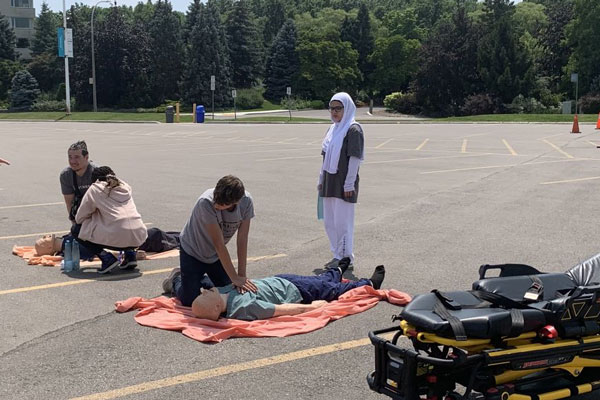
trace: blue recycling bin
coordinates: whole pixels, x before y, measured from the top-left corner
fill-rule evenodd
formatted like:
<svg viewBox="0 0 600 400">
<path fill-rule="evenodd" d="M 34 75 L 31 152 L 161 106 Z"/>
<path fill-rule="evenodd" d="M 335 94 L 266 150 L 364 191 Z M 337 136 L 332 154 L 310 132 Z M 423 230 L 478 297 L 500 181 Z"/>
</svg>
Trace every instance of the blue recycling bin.
<svg viewBox="0 0 600 400">
<path fill-rule="evenodd" d="M 196 122 L 199 123 L 203 123 L 205 119 L 205 110 L 203 105 L 198 105 L 196 108 Z"/>
</svg>

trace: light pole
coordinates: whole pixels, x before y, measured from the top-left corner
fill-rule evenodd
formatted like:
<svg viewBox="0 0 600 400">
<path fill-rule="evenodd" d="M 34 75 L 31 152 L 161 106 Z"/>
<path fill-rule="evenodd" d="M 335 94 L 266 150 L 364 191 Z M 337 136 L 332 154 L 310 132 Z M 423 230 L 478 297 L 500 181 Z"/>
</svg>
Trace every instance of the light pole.
<svg viewBox="0 0 600 400">
<path fill-rule="evenodd" d="M 106 0 L 100 0 L 92 7 L 91 20 L 91 55 L 92 69 L 93 103 L 93 112 L 97 112 L 97 106 L 96 87 L 95 64 L 94 36 L 94 16 L 95 8 L 101 3 L 107 3 L 112 4 L 112 1 Z M 116 7 L 116 0 L 114 3 Z"/>
</svg>

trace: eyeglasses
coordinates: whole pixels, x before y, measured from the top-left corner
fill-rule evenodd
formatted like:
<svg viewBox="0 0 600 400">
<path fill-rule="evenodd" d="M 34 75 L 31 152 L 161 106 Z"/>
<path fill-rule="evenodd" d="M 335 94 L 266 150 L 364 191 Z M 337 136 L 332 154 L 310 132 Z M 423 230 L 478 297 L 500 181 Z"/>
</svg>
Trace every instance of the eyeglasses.
<svg viewBox="0 0 600 400">
<path fill-rule="evenodd" d="M 345 108 L 342 106 L 337 106 L 331 107 L 332 106 L 328 107 L 329 111 L 332 112 L 340 112 Z"/>
</svg>

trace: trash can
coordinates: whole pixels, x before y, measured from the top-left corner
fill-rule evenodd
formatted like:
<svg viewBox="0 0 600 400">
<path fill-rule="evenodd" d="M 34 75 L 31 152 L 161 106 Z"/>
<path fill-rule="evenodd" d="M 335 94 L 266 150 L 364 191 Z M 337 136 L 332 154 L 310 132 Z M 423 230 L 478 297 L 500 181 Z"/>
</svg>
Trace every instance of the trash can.
<svg viewBox="0 0 600 400">
<path fill-rule="evenodd" d="M 165 113 L 166 115 L 166 123 L 173 123 L 174 121 L 174 107 L 172 106 L 167 106 L 166 109 Z"/>
<path fill-rule="evenodd" d="M 205 110 L 203 105 L 198 105 L 196 108 L 196 122 L 199 123 L 203 123 L 205 118 Z"/>
</svg>

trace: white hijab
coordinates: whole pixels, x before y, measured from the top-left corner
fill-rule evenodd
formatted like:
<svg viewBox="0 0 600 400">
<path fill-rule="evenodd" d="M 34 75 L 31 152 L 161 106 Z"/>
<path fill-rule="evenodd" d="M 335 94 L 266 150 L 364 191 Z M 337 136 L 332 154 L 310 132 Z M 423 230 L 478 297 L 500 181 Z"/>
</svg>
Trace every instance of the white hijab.
<svg viewBox="0 0 600 400">
<path fill-rule="evenodd" d="M 352 99 L 346 92 L 341 92 L 335 94 L 331 99 L 329 104 L 334 101 L 340 101 L 344 107 L 342 120 L 338 124 L 332 119 L 332 125 L 330 126 L 322 143 L 322 150 L 325 154 L 323 165 L 323 170 L 331 174 L 337 173 L 340 154 L 344 139 L 350 126 L 357 123 L 355 117 L 356 108 Z M 361 162 L 364 158 L 364 153 L 361 157 Z"/>
</svg>

